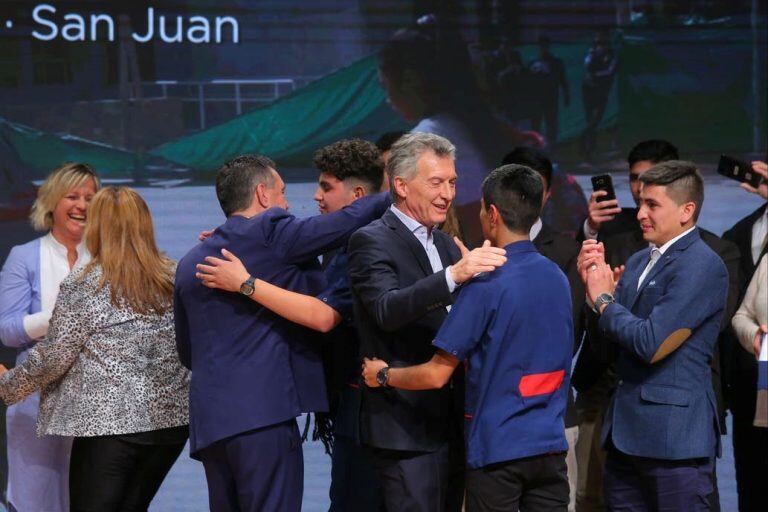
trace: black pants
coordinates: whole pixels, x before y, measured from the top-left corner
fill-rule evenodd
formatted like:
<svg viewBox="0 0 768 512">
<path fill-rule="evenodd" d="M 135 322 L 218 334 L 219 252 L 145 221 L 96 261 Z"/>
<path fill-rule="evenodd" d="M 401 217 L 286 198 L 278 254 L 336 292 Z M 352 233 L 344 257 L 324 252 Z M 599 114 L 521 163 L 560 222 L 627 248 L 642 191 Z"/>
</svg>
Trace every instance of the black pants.
<svg viewBox="0 0 768 512">
<path fill-rule="evenodd" d="M 565 453 L 556 453 L 525 458 L 491 465 L 476 469 L 468 469 L 466 475 L 466 512 L 484 511 L 527 512 L 550 511 L 566 512 L 569 501 L 569 489 Z"/>
<path fill-rule="evenodd" d="M 146 511 L 165 477 L 183 449 L 185 443 L 155 445 L 139 444 L 128 442 L 116 436 L 102 436 L 98 437 L 76 437 L 73 442 L 70 464 L 70 509 L 74 512 Z"/>
</svg>

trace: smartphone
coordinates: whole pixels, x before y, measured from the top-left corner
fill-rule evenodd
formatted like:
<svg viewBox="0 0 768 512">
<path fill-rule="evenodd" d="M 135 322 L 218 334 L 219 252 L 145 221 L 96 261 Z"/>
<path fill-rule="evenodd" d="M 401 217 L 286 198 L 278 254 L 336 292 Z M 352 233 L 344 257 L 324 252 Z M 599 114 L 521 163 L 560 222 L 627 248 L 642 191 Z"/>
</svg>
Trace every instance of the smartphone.
<svg viewBox="0 0 768 512">
<path fill-rule="evenodd" d="M 751 185 L 754 188 L 756 188 L 762 183 L 763 177 L 753 171 L 751 165 L 737 159 L 725 155 L 721 155 L 718 166 L 717 172 L 722 175 L 728 178 Z"/>
<path fill-rule="evenodd" d="M 597 198 L 597 202 L 601 202 L 616 199 L 616 197 L 611 175 L 609 174 L 595 175 L 591 179 L 593 191 L 603 190 L 607 192 L 607 194 Z"/>
</svg>

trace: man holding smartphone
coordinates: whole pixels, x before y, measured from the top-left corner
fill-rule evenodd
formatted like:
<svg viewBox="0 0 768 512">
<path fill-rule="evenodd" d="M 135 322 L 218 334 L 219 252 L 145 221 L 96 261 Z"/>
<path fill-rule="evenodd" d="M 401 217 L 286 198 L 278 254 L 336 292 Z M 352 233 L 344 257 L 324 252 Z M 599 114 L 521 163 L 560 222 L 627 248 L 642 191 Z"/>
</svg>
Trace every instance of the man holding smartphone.
<svg viewBox="0 0 768 512">
<path fill-rule="evenodd" d="M 601 189 L 592 193 L 589 200 L 589 217 L 584 221 L 583 232 L 584 239 L 603 239 L 613 234 L 637 230 L 637 207 L 623 208 L 619 207 L 618 199 L 599 201 L 609 193 Z M 655 139 L 638 143 L 630 152 L 627 158 L 629 166 L 629 180 L 631 193 L 635 204 L 639 204 L 640 183 L 639 179 L 640 175 L 658 163 L 679 158 L 678 149 L 667 140 Z"/>
</svg>

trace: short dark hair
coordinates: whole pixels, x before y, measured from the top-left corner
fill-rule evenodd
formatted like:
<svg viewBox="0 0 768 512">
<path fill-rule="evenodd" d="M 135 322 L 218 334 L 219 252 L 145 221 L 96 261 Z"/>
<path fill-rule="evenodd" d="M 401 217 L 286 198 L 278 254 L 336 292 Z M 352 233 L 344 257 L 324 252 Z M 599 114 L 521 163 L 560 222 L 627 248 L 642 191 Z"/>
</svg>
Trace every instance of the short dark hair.
<svg viewBox="0 0 768 512">
<path fill-rule="evenodd" d="M 332 175 L 342 182 L 346 180 L 358 180 L 363 183 L 368 193 L 379 191 L 382 184 L 384 167 L 380 151 L 373 143 L 360 139 L 346 139 L 338 141 L 315 152 L 313 160 L 316 167 L 322 173 L 327 173 Z"/>
<path fill-rule="evenodd" d="M 526 166 L 538 172 L 544 180 L 547 188 L 550 188 L 552 183 L 553 167 L 552 163 L 543 152 L 534 148 L 526 147 L 516 147 L 504 157 L 502 163 L 503 165 L 512 164 L 516 164 Z"/>
<path fill-rule="evenodd" d="M 662 139 L 651 139 L 636 144 L 629 153 L 627 158 L 629 167 L 640 161 L 648 161 L 655 164 L 671 160 L 679 160 L 678 150 L 674 145 L 667 141 Z"/>
<path fill-rule="evenodd" d="M 217 173 L 215 187 L 220 206 L 227 217 L 238 211 L 244 210 L 250 207 L 255 190 L 259 183 L 264 183 L 269 189 L 275 185 L 275 163 L 266 156 L 258 155 L 243 155 L 234 158 L 223 164 Z"/>
<path fill-rule="evenodd" d="M 492 204 L 497 208 L 506 227 L 516 233 L 528 233 L 540 214 L 542 204 L 543 186 L 542 180 L 537 172 L 526 166 L 515 164 L 508 164 L 493 170 L 483 181 L 482 187 L 484 207 L 487 211 Z"/>
<path fill-rule="evenodd" d="M 404 131 L 390 131 L 383 134 L 376 140 L 375 144 L 382 153 L 386 151 L 391 149 L 395 142 L 408 132 Z"/>
<path fill-rule="evenodd" d="M 694 222 L 698 219 L 704 201 L 704 186 L 702 177 L 695 164 L 687 161 L 671 160 L 656 165 L 640 175 L 639 180 L 645 185 L 652 185 L 665 186 L 667 195 L 679 205 L 688 202 L 695 202 Z"/>
</svg>

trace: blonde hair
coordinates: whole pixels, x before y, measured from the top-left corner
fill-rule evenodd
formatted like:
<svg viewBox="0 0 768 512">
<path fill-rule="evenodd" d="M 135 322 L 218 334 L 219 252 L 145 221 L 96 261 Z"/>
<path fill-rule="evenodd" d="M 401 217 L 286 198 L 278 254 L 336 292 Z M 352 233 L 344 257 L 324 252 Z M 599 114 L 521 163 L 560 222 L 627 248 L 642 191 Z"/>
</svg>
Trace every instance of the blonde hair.
<svg viewBox="0 0 768 512">
<path fill-rule="evenodd" d="M 44 182 L 38 190 L 37 196 L 30 213 L 30 220 L 34 229 L 40 231 L 49 231 L 53 225 L 53 212 L 61 199 L 71 190 L 85 184 L 89 179 L 93 180 L 96 192 L 100 187 L 100 181 L 93 170 L 87 164 L 79 163 L 65 163 L 50 173 Z"/>
<path fill-rule="evenodd" d="M 84 272 L 83 277 L 96 265 L 100 265 L 103 272 L 100 282 L 101 289 L 108 283 L 110 287 L 112 304 L 116 307 L 128 306 L 139 314 L 162 314 L 171 306 L 173 289 L 173 262 L 158 250 L 155 241 L 153 223 L 148 207 L 140 195 L 130 188 L 109 186 L 96 193 L 90 204 L 85 235 L 87 247 L 92 257 Z"/>
</svg>

